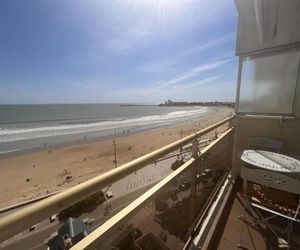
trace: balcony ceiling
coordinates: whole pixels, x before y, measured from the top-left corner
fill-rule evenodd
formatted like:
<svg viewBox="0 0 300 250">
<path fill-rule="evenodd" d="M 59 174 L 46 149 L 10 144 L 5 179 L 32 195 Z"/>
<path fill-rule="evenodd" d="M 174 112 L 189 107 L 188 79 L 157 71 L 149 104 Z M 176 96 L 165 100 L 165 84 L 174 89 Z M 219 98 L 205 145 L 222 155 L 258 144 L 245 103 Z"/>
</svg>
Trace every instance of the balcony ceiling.
<svg viewBox="0 0 300 250">
<path fill-rule="evenodd" d="M 241 54 L 268 48 L 284 45 L 289 45 L 300 42 L 300 0 L 235 0 L 238 13 L 238 28 L 236 54 Z"/>
</svg>

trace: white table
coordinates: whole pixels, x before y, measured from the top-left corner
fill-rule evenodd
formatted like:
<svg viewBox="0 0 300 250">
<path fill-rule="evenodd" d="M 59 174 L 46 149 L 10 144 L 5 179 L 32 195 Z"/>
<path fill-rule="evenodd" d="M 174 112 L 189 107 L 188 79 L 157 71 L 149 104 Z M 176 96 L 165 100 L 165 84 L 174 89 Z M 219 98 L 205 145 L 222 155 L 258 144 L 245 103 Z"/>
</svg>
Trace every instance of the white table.
<svg viewBox="0 0 300 250">
<path fill-rule="evenodd" d="M 244 150 L 244 151 L 241 157 L 241 160 L 249 164 L 257 167 L 260 168 L 272 171 L 280 172 L 285 173 L 292 173 L 299 174 L 300 172 L 300 161 L 291 157 L 281 154 L 267 151 L 259 150 Z"/>
<path fill-rule="evenodd" d="M 246 190 L 246 186 L 248 181 L 260 184 L 265 186 L 284 191 L 300 195 L 300 161 L 291 157 L 276 153 L 267 151 L 259 150 L 244 150 L 242 155 L 241 160 L 248 164 L 241 167 L 240 171 L 240 175 L 243 180 L 244 184 L 244 190 Z"/>
<path fill-rule="evenodd" d="M 283 217 L 288 219 L 288 225 L 285 229 L 288 235 L 287 238 L 288 246 L 289 244 L 289 240 L 293 221 L 299 222 L 300 200 L 300 182 L 299 178 L 300 170 L 300 161 L 291 157 L 277 153 L 260 150 L 244 150 L 240 160 L 250 165 L 245 165 L 241 167 L 240 175 L 243 180 L 244 190 L 244 197 L 246 197 L 247 182 L 251 182 L 275 189 L 273 192 L 273 198 L 276 193 L 276 189 L 279 190 L 278 195 L 279 198 L 273 200 L 275 201 L 270 203 L 270 199 L 274 199 L 269 197 L 265 203 L 265 199 L 253 198 L 251 194 L 250 197 L 243 200 L 244 205 L 250 208 L 253 208 L 256 213 L 254 217 L 259 216 L 258 223 L 265 225 L 273 232 L 276 237 L 280 237 L 278 235 L 272 226 L 268 221 L 270 219 L 274 219 L 274 215 Z M 283 208 L 282 204 L 285 204 L 285 195 L 282 195 L 282 191 L 298 195 L 298 202 L 293 213 L 287 208 Z M 269 216 L 265 216 L 260 213 L 259 210 L 263 210 L 272 214 Z"/>
</svg>

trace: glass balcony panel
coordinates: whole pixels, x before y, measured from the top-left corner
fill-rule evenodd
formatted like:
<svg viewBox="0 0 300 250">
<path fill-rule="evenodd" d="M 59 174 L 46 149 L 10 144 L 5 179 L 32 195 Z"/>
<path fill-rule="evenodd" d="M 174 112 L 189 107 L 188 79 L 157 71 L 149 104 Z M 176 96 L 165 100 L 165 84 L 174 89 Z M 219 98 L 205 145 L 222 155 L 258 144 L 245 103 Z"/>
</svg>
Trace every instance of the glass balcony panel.
<svg viewBox="0 0 300 250">
<path fill-rule="evenodd" d="M 179 160 L 177 164 L 173 164 L 178 156 L 179 151 L 174 151 L 174 152 L 154 163 L 150 164 L 139 170 L 106 187 L 105 189 L 87 198 L 64 210 L 57 215 L 60 222 L 64 222 L 70 217 L 92 217 L 99 214 L 99 211 L 104 210 L 104 217 L 99 221 L 104 222 L 118 212 L 123 208 L 148 190 L 172 172 L 175 168 L 170 168 L 170 165 L 177 165 L 184 162 Z M 119 203 L 118 208 L 113 207 L 113 211 L 107 210 L 104 208 L 109 207 L 110 203 Z M 186 157 L 191 154 L 185 153 Z M 116 200 L 120 202 L 113 202 Z"/>
<path fill-rule="evenodd" d="M 111 230 L 109 238 L 99 245 L 98 249 L 170 249 L 174 250 L 178 249 L 182 249 L 192 234 L 195 227 L 211 200 L 211 196 L 217 189 L 222 180 L 229 170 L 231 165 L 230 163 L 232 146 L 231 134 L 222 139 L 219 143 L 212 147 L 208 152 L 201 156 L 183 172 L 158 191 L 154 197 L 144 206 L 138 209 L 134 216 L 129 219 L 116 230 Z M 172 164 L 167 166 L 171 168 Z"/>
<path fill-rule="evenodd" d="M 292 114 L 293 110 L 294 96 L 297 80 L 299 67 L 300 51 L 292 51 L 286 53 L 267 55 L 269 56 L 261 56 L 245 57 L 242 62 L 241 83 L 240 89 L 239 112 L 249 113 L 286 114 Z"/>
</svg>

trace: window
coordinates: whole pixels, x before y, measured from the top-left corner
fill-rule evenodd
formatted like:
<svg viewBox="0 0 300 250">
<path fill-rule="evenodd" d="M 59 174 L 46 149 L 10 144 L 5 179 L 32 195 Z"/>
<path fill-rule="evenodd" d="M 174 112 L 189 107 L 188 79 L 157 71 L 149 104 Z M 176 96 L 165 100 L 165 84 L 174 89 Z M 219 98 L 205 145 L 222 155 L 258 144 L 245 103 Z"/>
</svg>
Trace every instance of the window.
<svg viewBox="0 0 300 250">
<path fill-rule="evenodd" d="M 242 64 L 239 106 L 238 111 L 244 113 L 284 114 L 292 114 L 293 110 L 294 96 L 295 92 L 299 67 L 300 51 L 290 51 L 292 52 L 278 54 L 274 54 L 266 56 L 256 56 L 243 58 Z"/>
</svg>

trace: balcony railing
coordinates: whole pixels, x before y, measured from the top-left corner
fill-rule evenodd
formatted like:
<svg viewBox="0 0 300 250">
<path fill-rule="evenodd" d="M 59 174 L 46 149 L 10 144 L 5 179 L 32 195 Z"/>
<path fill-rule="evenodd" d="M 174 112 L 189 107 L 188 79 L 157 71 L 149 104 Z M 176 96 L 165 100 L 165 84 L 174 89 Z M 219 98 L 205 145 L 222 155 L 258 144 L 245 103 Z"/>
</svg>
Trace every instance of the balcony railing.
<svg viewBox="0 0 300 250">
<path fill-rule="evenodd" d="M 45 199 L 35 203 L 1 218 L 0 219 L 0 242 L 1 242 L 27 229 L 31 226 L 59 212 L 100 191 L 109 185 L 116 182 L 129 175 L 160 159 L 170 153 L 180 149 L 188 144 L 193 143 L 191 158 L 181 166 L 131 203 L 126 207 L 95 230 L 71 249 L 80 249 L 94 247 L 101 245 L 109 247 L 113 242 L 112 236 L 116 230 L 121 231 L 122 228 L 129 225 L 135 228 L 139 227 L 140 223 L 139 217 L 146 216 L 148 225 L 154 225 L 153 221 L 160 225 L 163 237 L 166 235 L 173 239 L 172 244 L 176 244 L 182 246 L 187 243 L 193 234 L 195 229 L 199 227 L 200 217 L 205 213 L 207 205 L 212 198 L 229 169 L 231 165 L 231 157 L 233 128 L 230 128 L 217 139 L 201 151 L 198 150 L 198 141 L 200 137 L 217 128 L 233 119 L 233 115 L 219 122 L 182 139 L 170 144 L 114 169 Z M 190 208 L 185 221 L 182 229 L 177 232 L 170 232 L 171 227 L 165 219 L 163 212 L 168 208 L 172 208 L 168 211 L 180 210 L 183 205 L 188 205 Z M 150 230 L 142 229 L 149 234 L 147 237 L 153 237 Z M 163 199 L 167 194 L 169 198 Z M 167 199 L 167 203 L 162 201 Z M 156 209 L 160 210 L 159 214 Z M 172 220 L 171 216 L 168 220 Z M 141 239 L 141 244 L 144 244 Z"/>
<path fill-rule="evenodd" d="M 136 231 L 140 232 L 141 236 L 133 241 L 143 249 L 147 244 L 158 244 L 161 249 L 183 249 L 189 245 L 190 241 L 199 228 L 200 225 L 221 184 L 222 184 L 230 169 L 232 134 L 234 128 L 230 128 L 220 137 L 203 149 L 196 155 L 192 156 L 188 161 L 126 207 L 99 227 L 71 249 L 73 250 L 82 249 L 122 249 L 122 244 L 131 240 Z"/>
</svg>

